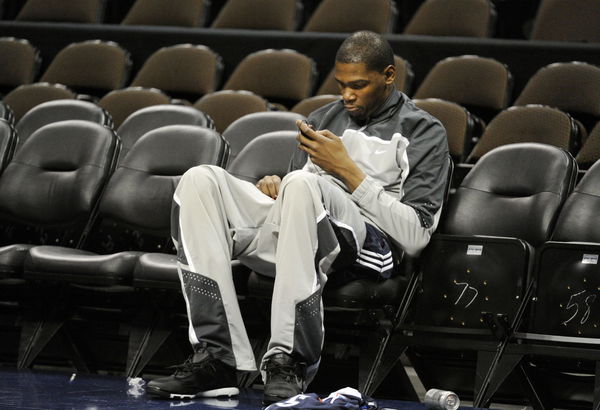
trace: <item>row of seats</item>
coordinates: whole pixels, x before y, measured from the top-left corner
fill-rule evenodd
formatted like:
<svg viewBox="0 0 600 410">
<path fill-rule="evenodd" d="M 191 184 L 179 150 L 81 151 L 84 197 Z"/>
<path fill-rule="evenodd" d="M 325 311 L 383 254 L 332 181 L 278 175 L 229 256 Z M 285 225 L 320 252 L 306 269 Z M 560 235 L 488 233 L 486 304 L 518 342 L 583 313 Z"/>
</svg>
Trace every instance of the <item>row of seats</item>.
<svg viewBox="0 0 600 410">
<path fill-rule="evenodd" d="M 247 55 L 235 68 L 220 88 L 223 65 L 218 54 L 204 46 L 182 44 L 161 48 L 149 56 L 128 85 L 134 87 L 157 88 L 152 95 L 155 101 L 164 102 L 170 97 L 198 102 L 203 110 L 207 110 L 200 98 L 219 89 L 250 91 L 277 105 L 277 109 L 291 109 L 306 115 L 321 104 L 331 101 L 338 92 L 331 68 L 317 89 L 315 85 L 318 76 L 315 63 L 310 57 L 292 50 L 263 50 Z M 511 103 L 513 79 L 509 67 L 494 59 L 476 56 L 460 56 L 443 59 L 434 65 L 418 87 L 413 87 L 411 63 L 396 55 L 396 64 L 398 68 L 397 87 L 415 98 L 440 98 L 463 105 L 486 122 Z M 123 88 L 127 83 L 130 64 L 127 51 L 113 43 L 96 40 L 71 44 L 60 51 L 40 77 L 40 81 L 60 84 L 74 90 L 54 86 L 48 90 L 46 98 L 73 98 L 76 92 L 92 93 L 99 99 L 108 91 Z M 589 131 L 600 116 L 600 105 L 598 101 L 600 78 L 598 67 L 589 64 L 572 62 L 552 64 L 541 69 L 534 75 L 514 103 L 518 105 L 535 103 L 549 105 L 570 112 Z M 4 39 L 0 44 L 4 51 L 0 56 L 7 61 L 0 73 L 0 82 L 10 93 L 4 98 L 19 119 L 33 104 L 45 98 L 38 83 L 35 93 L 30 91 L 32 86 L 27 84 L 36 80 L 35 68 L 39 61 L 35 48 L 24 40 Z M 221 132 L 225 127 L 220 118 L 214 118 Z M 125 117 L 112 113 L 118 125 Z M 330 96 L 310 99 L 313 94 Z M 26 84 L 22 89 L 10 89 L 20 84 Z M 30 94 L 36 95 L 32 101 L 27 101 Z"/>
<path fill-rule="evenodd" d="M 493 37 L 497 14 L 492 0 L 425 0 L 412 16 L 398 16 L 398 8 L 394 0 L 321 0 L 309 16 L 304 16 L 302 2 L 297 0 L 228 0 L 221 8 L 213 21 L 208 21 L 210 3 L 204 0 L 191 0 L 181 1 L 174 7 L 158 0 L 136 0 L 122 21 L 122 25 L 165 25 L 187 27 L 208 27 L 218 29 L 227 28 L 269 30 L 302 30 L 306 32 L 351 32 L 366 28 L 381 33 L 396 33 L 399 21 L 409 21 L 401 32 L 407 34 L 446 36 Z M 594 0 L 579 0 L 575 3 L 562 0 L 543 0 L 537 12 L 530 36 L 532 40 L 573 41 L 598 41 L 600 37 L 595 22 L 600 14 L 600 9 Z M 64 0 L 28 0 L 16 16 L 16 21 L 96 23 L 102 22 L 105 0 L 82 0 L 75 3 Z M 569 22 L 562 18 L 566 11 L 570 15 Z"/>
<path fill-rule="evenodd" d="M 531 270 L 535 255 L 547 256 L 551 260 L 538 266 L 554 267 L 559 257 L 548 240 L 598 242 L 595 225 L 580 216 L 597 212 L 594 198 L 600 176 L 600 164 L 593 166 L 573 191 L 577 174 L 576 160 L 566 151 L 546 144 L 511 144 L 488 151 L 476 164 L 449 200 L 439 230 L 417 265 L 419 267 L 386 282 L 372 282 L 364 279 L 330 287 L 325 296 L 329 314 L 337 318 L 342 312 L 354 317 L 359 311 L 371 318 L 366 328 L 364 321 L 337 322 L 337 328 L 355 324 L 354 332 L 367 332 L 368 336 L 359 345 L 365 355 L 361 388 L 372 393 L 401 352 L 424 355 L 423 347 L 479 350 L 481 360 L 475 397 L 481 404 L 493 396 L 496 380 L 506 376 L 485 364 L 499 363 L 506 351 L 519 348 L 527 334 L 534 332 L 573 337 L 577 343 L 589 343 L 589 337 L 597 337 L 594 317 L 581 312 L 575 323 L 569 297 L 584 290 L 597 294 L 596 265 L 586 244 L 583 257 L 568 259 L 577 266 L 578 278 L 559 279 L 569 285 L 551 293 L 554 282 L 546 281 L 564 273 L 562 264 L 554 275 Z M 147 319 L 131 325 L 126 373 L 133 376 L 141 373 L 165 340 L 165 335 L 177 330 L 169 315 L 181 314 L 156 303 L 165 292 L 180 298 L 176 262 L 169 238 L 171 197 L 178 177 L 190 167 L 201 163 L 224 165 L 227 141 L 208 127 L 173 125 L 150 130 L 119 157 L 115 152 L 119 142 L 108 128 L 87 121 L 72 120 L 49 124 L 32 133 L 0 176 L 0 209 L 5 236 L 1 251 L 3 286 L 30 286 L 38 306 L 23 313 L 19 366 L 28 367 L 58 331 L 69 332 L 66 325 L 74 311 L 56 311 L 53 307 L 74 303 L 75 292 L 130 293 Z M 290 152 L 295 148 L 294 131 L 254 139 L 227 168 L 237 175 L 253 175 L 253 182 L 265 172 L 284 174 Z M 234 262 L 236 279 L 250 298 L 263 299 L 272 285 L 270 278 L 249 272 Z M 529 309 L 542 315 L 541 304 L 557 309 L 555 327 L 546 319 L 521 320 Z M 274 141 L 280 138 L 287 141 L 284 151 L 276 152 Z M 348 328 L 336 330 L 336 321 L 328 322 L 328 331 L 348 331 Z M 518 351 L 526 369 L 529 351 Z M 35 186 L 35 193 L 21 188 Z M 446 344 L 451 334 L 455 344 Z M 560 348 L 551 351 L 560 357 Z M 505 349 L 497 350 L 500 340 Z"/>
</svg>

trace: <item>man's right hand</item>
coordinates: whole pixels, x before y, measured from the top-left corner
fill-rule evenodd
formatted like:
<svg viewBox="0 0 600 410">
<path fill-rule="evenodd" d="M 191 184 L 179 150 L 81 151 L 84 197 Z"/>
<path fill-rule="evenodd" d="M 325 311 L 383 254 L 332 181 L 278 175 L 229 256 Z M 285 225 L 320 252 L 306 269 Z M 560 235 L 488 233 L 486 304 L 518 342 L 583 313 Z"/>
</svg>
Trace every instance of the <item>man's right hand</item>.
<svg viewBox="0 0 600 410">
<path fill-rule="evenodd" d="M 261 179 L 256 183 L 256 187 L 262 192 L 266 195 L 274 199 L 277 198 L 281 181 L 280 177 L 276 175 L 272 175 L 270 176 L 266 176 Z"/>
</svg>

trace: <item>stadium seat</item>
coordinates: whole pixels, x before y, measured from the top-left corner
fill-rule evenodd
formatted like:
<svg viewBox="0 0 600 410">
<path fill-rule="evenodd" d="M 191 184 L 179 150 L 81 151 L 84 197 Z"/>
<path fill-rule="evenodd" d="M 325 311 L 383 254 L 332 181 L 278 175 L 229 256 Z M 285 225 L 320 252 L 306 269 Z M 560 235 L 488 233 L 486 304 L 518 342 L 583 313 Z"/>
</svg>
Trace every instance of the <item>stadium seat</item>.
<svg viewBox="0 0 600 410">
<path fill-rule="evenodd" d="M 570 114 L 576 119 L 581 122 L 584 127 L 586 135 L 600 118 L 600 67 L 583 62 L 570 61 L 572 62 L 552 63 L 541 68 L 531 76 L 523 89 L 512 105 L 541 104 L 557 108 Z"/>
<path fill-rule="evenodd" d="M 132 276 L 136 260 L 145 252 L 161 252 L 172 248 L 170 236 L 170 215 L 173 192 L 181 175 L 190 167 L 201 164 L 221 165 L 223 157 L 228 147 L 222 137 L 213 130 L 203 127 L 187 125 L 171 125 L 152 130 L 139 139 L 120 162 L 108 183 L 100 200 L 97 216 L 80 250 L 58 246 L 34 246 L 27 255 L 24 276 L 26 280 L 47 283 L 57 283 L 65 292 L 57 292 L 52 303 L 58 305 L 69 303 L 71 294 L 77 295 L 77 285 L 86 287 L 88 295 L 102 294 L 99 303 L 115 311 L 120 307 L 105 296 L 114 292 L 113 296 L 125 295 L 127 304 L 133 299 Z M 68 327 L 63 326 L 68 319 L 68 311 L 49 318 L 38 311 L 38 319 L 26 330 L 26 334 L 33 335 L 36 328 L 41 328 L 38 332 L 45 332 L 47 328 L 53 328 L 51 333 L 41 337 L 30 337 L 22 341 L 19 367 L 27 367 L 59 328 L 68 333 Z M 85 298 L 84 303 L 91 303 L 91 299 Z M 80 363 L 84 370 L 87 362 Z"/>
<path fill-rule="evenodd" d="M 17 151 L 26 142 L 30 135 L 45 125 L 56 122 L 70 120 L 77 120 L 90 121 L 107 127 L 112 129 L 112 119 L 106 111 L 92 102 L 73 99 L 65 99 L 46 102 L 38 105 L 29 110 L 18 122 L 15 127 L 18 137 Z"/>
<path fill-rule="evenodd" d="M 145 25 L 168 26 L 193 27 L 200 27 L 204 26 L 208 12 L 208 6 L 210 2 L 203 0 L 178 0 L 176 6 L 162 0 L 136 0 L 123 20 L 120 24 L 127 25 Z"/>
<path fill-rule="evenodd" d="M 577 153 L 576 157 L 580 170 L 586 170 L 597 161 L 600 157 L 600 127 L 599 122 L 592 130 L 588 136 L 583 143 L 580 149 Z"/>
<path fill-rule="evenodd" d="M 151 106 L 167 104 L 171 103 L 171 98 L 160 90 L 154 88 L 132 87 L 111 91 L 98 101 L 98 105 L 108 111 L 112 117 L 115 128 L 119 128 L 129 115 L 140 109 Z"/>
<path fill-rule="evenodd" d="M 490 375 L 490 387 L 481 396 L 481 404 L 489 402 L 502 382 L 515 370 L 524 375 L 523 392 L 534 408 L 574 408 L 576 403 L 582 407 L 598 408 L 600 404 L 599 390 L 600 380 L 598 373 L 600 335 L 596 311 L 598 300 L 599 279 L 598 258 L 600 251 L 600 229 L 594 221 L 600 209 L 600 162 L 596 162 L 586 173 L 568 198 L 559 215 L 550 241 L 546 242 L 540 250 L 533 276 L 535 283 L 534 291 L 528 301 L 526 319 L 505 348 L 496 358 L 497 363 Z M 586 387 L 587 394 L 569 394 L 569 388 L 553 390 L 549 388 L 551 378 L 563 383 L 578 378 L 571 376 L 575 372 Z"/>
<path fill-rule="evenodd" d="M 383 34 L 390 33 L 394 31 L 397 16 L 397 9 L 394 1 L 390 0 L 373 0 L 366 2 L 359 0 L 322 0 L 308 19 L 303 30 L 306 32 L 344 32 L 349 33 L 361 30 L 368 30 Z"/>
<path fill-rule="evenodd" d="M 204 95 L 215 91 L 220 83 L 223 66 L 221 57 L 206 46 L 187 44 L 180 44 L 161 48 L 147 58 L 135 76 L 130 85 L 134 87 L 157 88 L 175 98 L 181 98 L 193 101 Z"/>
<path fill-rule="evenodd" d="M 131 66 L 130 56 L 129 52 L 113 41 L 93 40 L 70 43 L 58 52 L 42 75 L 40 81 L 66 85 L 79 93 L 89 94 L 99 98 L 109 91 L 122 88 L 128 79 Z"/>
<path fill-rule="evenodd" d="M 85 23 L 101 23 L 103 19 L 106 0 L 78 0 L 74 2 L 69 0 L 27 0 L 14 20 L 21 21 L 44 22 L 62 22 Z"/>
<path fill-rule="evenodd" d="M 134 286 L 148 296 L 142 310 L 152 314 L 141 316 L 130 336 L 130 349 L 126 374 L 132 378 L 139 374 L 167 339 L 179 327 L 187 328 L 187 320 L 180 307 L 177 309 L 174 299 L 180 302 L 184 299 L 181 294 L 181 285 L 177 271 L 176 254 L 156 253 L 145 253 L 138 259 L 133 276 Z M 266 175 L 283 175 L 287 172 L 288 160 L 296 147 L 296 131 L 273 131 L 256 137 L 241 151 L 236 159 L 227 167 L 228 171 L 239 178 L 254 183 Z M 249 270 L 236 260 L 231 262 L 237 294 L 245 294 L 246 283 Z"/>
<path fill-rule="evenodd" d="M 512 85 L 512 76 L 507 66 L 495 59 L 472 55 L 462 55 L 464 56 L 449 57 L 437 62 L 429 71 L 412 97 L 417 99 L 432 98 L 438 98 L 457 103 L 464 106 L 475 115 L 487 122 L 499 112 L 507 107 L 511 97 Z"/>
<path fill-rule="evenodd" d="M 471 150 L 474 144 L 479 138 L 483 127 L 478 119 L 462 106 L 452 102 L 439 99 L 430 98 L 428 99 L 417 99 L 413 100 L 416 105 L 438 119 L 439 119 L 446 130 L 450 154 L 456 164 L 464 161 Z"/>
<path fill-rule="evenodd" d="M 72 247 L 78 246 L 89 221 L 100 192 L 113 169 L 119 146 L 118 139 L 112 130 L 101 125 L 85 121 L 72 120 L 53 123 L 41 128 L 32 135 L 6 167 L 0 179 L 0 210 L 2 230 L 0 253 L 0 287 L 23 285 L 23 264 L 28 250 L 35 245 L 50 244 Z"/>
<path fill-rule="evenodd" d="M 194 103 L 194 107 L 207 114 L 213 119 L 216 130 L 221 133 L 234 121 L 243 116 L 251 113 L 268 111 L 272 108 L 269 102 L 260 96 L 248 91 L 243 91 L 223 90 L 208 94 L 202 97 Z"/>
<path fill-rule="evenodd" d="M 75 99 L 78 95 L 67 87 L 61 84 L 55 84 L 39 82 L 37 83 L 21 85 L 10 92 L 2 99 L 3 103 L 9 106 L 13 112 L 15 124 L 32 108 L 42 103 L 55 100 L 64 99 Z"/>
<path fill-rule="evenodd" d="M 583 0 L 574 0 L 567 2 L 560 0 L 542 0 L 535 16 L 530 37 L 531 40 L 558 41 L 585 42 L 600 42 L 600 28 L 597 23 L 600 18 L 600 5 L 597 1 Z"/>
<path fill-rule="evenodd" d="M 256 0 L 252 1 L 242 0 L 228 0 L 223 6 L 210 27 L 215 28 L 246 29 L 294 31 L 297 27 L 299 22 L 302 3 L 297 0 Z"/>
<path fill-rule="evenodd" d="M 396 72 L 395 84 L 397 89 L 407 94 L 410 92 L 414 75 L 411 65 L 408 61 L 397 55 L 394 56 Z M 332 68 L 325 79 L 321 84 L 316 93 L 317 95 L 328 94 L 339 94 L 339 88 L 335 79 L 335 68 Z"/>
<path fill-rule="evenodd" d="M 503 146 L 491 151 L 480 159 L 449 201 L 442 224 L 419 259 L 419 267 L 411 278 L 405 294 L 405 303 L 394 331 L 383 344 L 366 391 L 373 391 L 403 354 L 407 355 L 425 386 L 455 391 L 462 397 L 468 397 L 486 389 L 485 377 L 494 356 L 510 335 L 510 330 L 518 326 L 522 318 L 524 307 L 523 302 L 531 292 L 530 269 L 533 262 L 533 251 L 549 239 L 559 212 L 575 183 L 577 167 L 573 157 L 565 150 L 545 144 L 523 143 Z"/>
<path fill-rule="evenodd" d="M 130 114 L 117 130 L 117 134 L 120 136 L 122 144 L 120 159 L 124 158 L 136 141 L 151 130 L 170 125 L 190 125 L 214 129 L 214 125 L 211 118 L 206 114 L 192 107 L 169 104 L 161 104 L 140 109 Z"/>
<path fill-rule="evenodd" d="M 274 131 L 298 131 L 295 121 L 299 119 L 303 120 L 307 119 L 303 115 L 290 112 L 283 112 L 271 111 L 269 112 L 260 112 L 248 114 L 239 118 L 233 122 L 224 130 L 223 135 L 230 145 L 231 152 L 229 162 L 234 161 L 243 148 L 252 140 L 259 135 Z"/>
<path fill-rule="evenodd" d="M 481 38 L 493 36 L 496 18 L 496 14 L 493 3 L 489 0 L 427 0 L 421 4 L 404 29 L 404 34 L 422 35 L 476 37 Z"/>
<path fill-rule="evenodd" d="M 306 98 L 302 100 L 292 107 L 290 111 L 296 113 L 300 114 L 307 117 L 315 110 L 329 103 L 334 101 L 341 100 L 340 95 L 328 94 L 323 94 Z"/>
<path fill-rule="evenodd" d="M 0 37 L 0 91 L 4 94 L 17 87 L 24 84 L 29 84 L 33 82 L 38 74 L 41 62 L 40 51 L 26 39 L 20 39 L 12 37 Z"/>
<path fill-rule="evenodd" d="M 11 159 L 12 159 L 17 141 L 17 137 L 14 128 L 10 122 L 0 118 L 0 174 L 5 168 Z"/>
<path fill-rule="evenodd" d="M 578 146 L 581 133 L 571 116 L 564 112 L 547 106 L 537 105 L 526 105 L 528 106 L 510 107 L 503 111 L 490 121 L 477 144 L 473 148 L 465 162 L 475 163 L 485 154 L 500 146 L 514 143 L 529 142 L 548 144 L 567 150 L 574 154 Z"/>
<path fill-rule="evenodd" d="M 312 95 L 317 75 L 315 63 L 310 57 L 290 49 L 267 49 L 251 53 L 243 58 L 237 65 L 223 86 L 223 90 L 247 90 L 259 95 L 273 103 L 279 103 L 288 108 L 299 101 Z"/>
<path fill-rule="evenodd" d="M 11 108 L 5 102 L 1 101 L 0 102 L 0 119 L 8 122 L 9 123 L 14 125 L 14 114 Z"/>
</svg>

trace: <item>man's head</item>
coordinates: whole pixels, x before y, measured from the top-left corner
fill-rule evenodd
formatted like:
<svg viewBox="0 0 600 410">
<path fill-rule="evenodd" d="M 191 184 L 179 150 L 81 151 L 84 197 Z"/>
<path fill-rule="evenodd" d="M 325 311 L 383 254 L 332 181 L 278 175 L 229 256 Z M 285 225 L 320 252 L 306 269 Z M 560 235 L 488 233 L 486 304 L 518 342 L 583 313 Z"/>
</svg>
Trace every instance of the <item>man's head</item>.
<svg viewBox="0 0 600 410">
<path fill-rule="evenodd" d="M 361 31 L 353 34 L 344 41 L 336 53 L 335 75 L 346 109 L 350 115 L 359 121 L 365 121 L 382 105 L 390 94 L 394 87 L 395 72 L 393 51 L 387 41 L 381 35 L 368 31 Z"/>
</svg>

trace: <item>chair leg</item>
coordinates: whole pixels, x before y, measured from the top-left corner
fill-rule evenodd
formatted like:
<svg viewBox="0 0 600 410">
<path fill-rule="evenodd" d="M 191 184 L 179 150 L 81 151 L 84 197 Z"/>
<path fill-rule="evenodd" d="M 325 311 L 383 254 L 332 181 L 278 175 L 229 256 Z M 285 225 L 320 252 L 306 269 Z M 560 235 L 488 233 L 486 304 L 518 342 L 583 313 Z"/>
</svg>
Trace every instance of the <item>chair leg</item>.
<svg viewBox="0 0 600 410">
<path fill-rule="evenodd" d="M 17 363 L 17 368 L 28 368 L 39 354 L 61 328 L 65 322 L 64 311 L 64 289 L 61 285 L 58 288 L 32 285 L 27 290 L 27 294 L 25 310 L 21 325 L 22 324 Z"/>
<path fill-rule="evenodd" d="M 397 364 L 400 360 L 402 354 L 406 351 L 407 347 L 400 343 L 396 342 L 396 338 L 391 334 L 387 333 L 379 345 L 374 357 L 370 355 L 369 359 L 363 355 L 363 350 L 361 347 L 361 369 L 364 365 L 369 367 L 369 372 L 362 385 L 359 378 L 359 386 L 365 394 L 372 395 L 390 372 Z M 372 341 L 365 343 L 368 345 L 374 346 Z M 412 384 L 409 385 L 413 391 Z M 368 359 L 369 361 L 363 364 Z"/>
<path fill-rule="evenodd" d="M 125 372 L 127 377 L 137 377 L 148 363 L 168 338 L 172 334 L 174 330 L 169 309 L 170 303 L 164 298 L 149 292 L 143 292 L 140 298 L 140 308 L 134 317 L 129 337 L 126 370 Z M 158 297 L 159 303 L 155 302 Z M 167 312 L 163 312 L 166 307 Z"/>
<path fill-rule="evenodd" d="M 487 374 L 497 352 L 478 352 L 476 375 L 473 407 L 482 407 L 488 405 L 494 395 L 504 381 L 521 361 L 524 356 L 519 354 L 504 354 L 499 359 L 490 375 Z M 486 375 L 488 376 L 486 381 Z"/>
<path fill-rule="evenodd" d="M 255 340 L 251 342 L 254 353 L 256 363 L 259 368 L 260 366 L 263 355 L 266 353 L 268 347 L 269 337 L 262 337 Z M 261 375 L 260 369 L 255 371 L 249 372 L 245 372 L 242 374 L 240 374 L 238 381 L 240 386 L 250 388 Z"/>
<path fill-rule="evenodd" d="M 526 395 L 530 401 L 530 403 L 534 410 L 541 410 L 552 409 L 554 408 L 550 394 L 545 388 L 535 381 L 534 377 L 522 361 L 519 366 L 520 374 L 522 382 L 521 384 L 526 390 Z"/>
<path fill-rule="evenodd" d="M 600 410 L 600 361 L 596 361 L 595 371 L 594 386 L 593 405 L 593 409 L 596 410 Z"/>
</svg>

